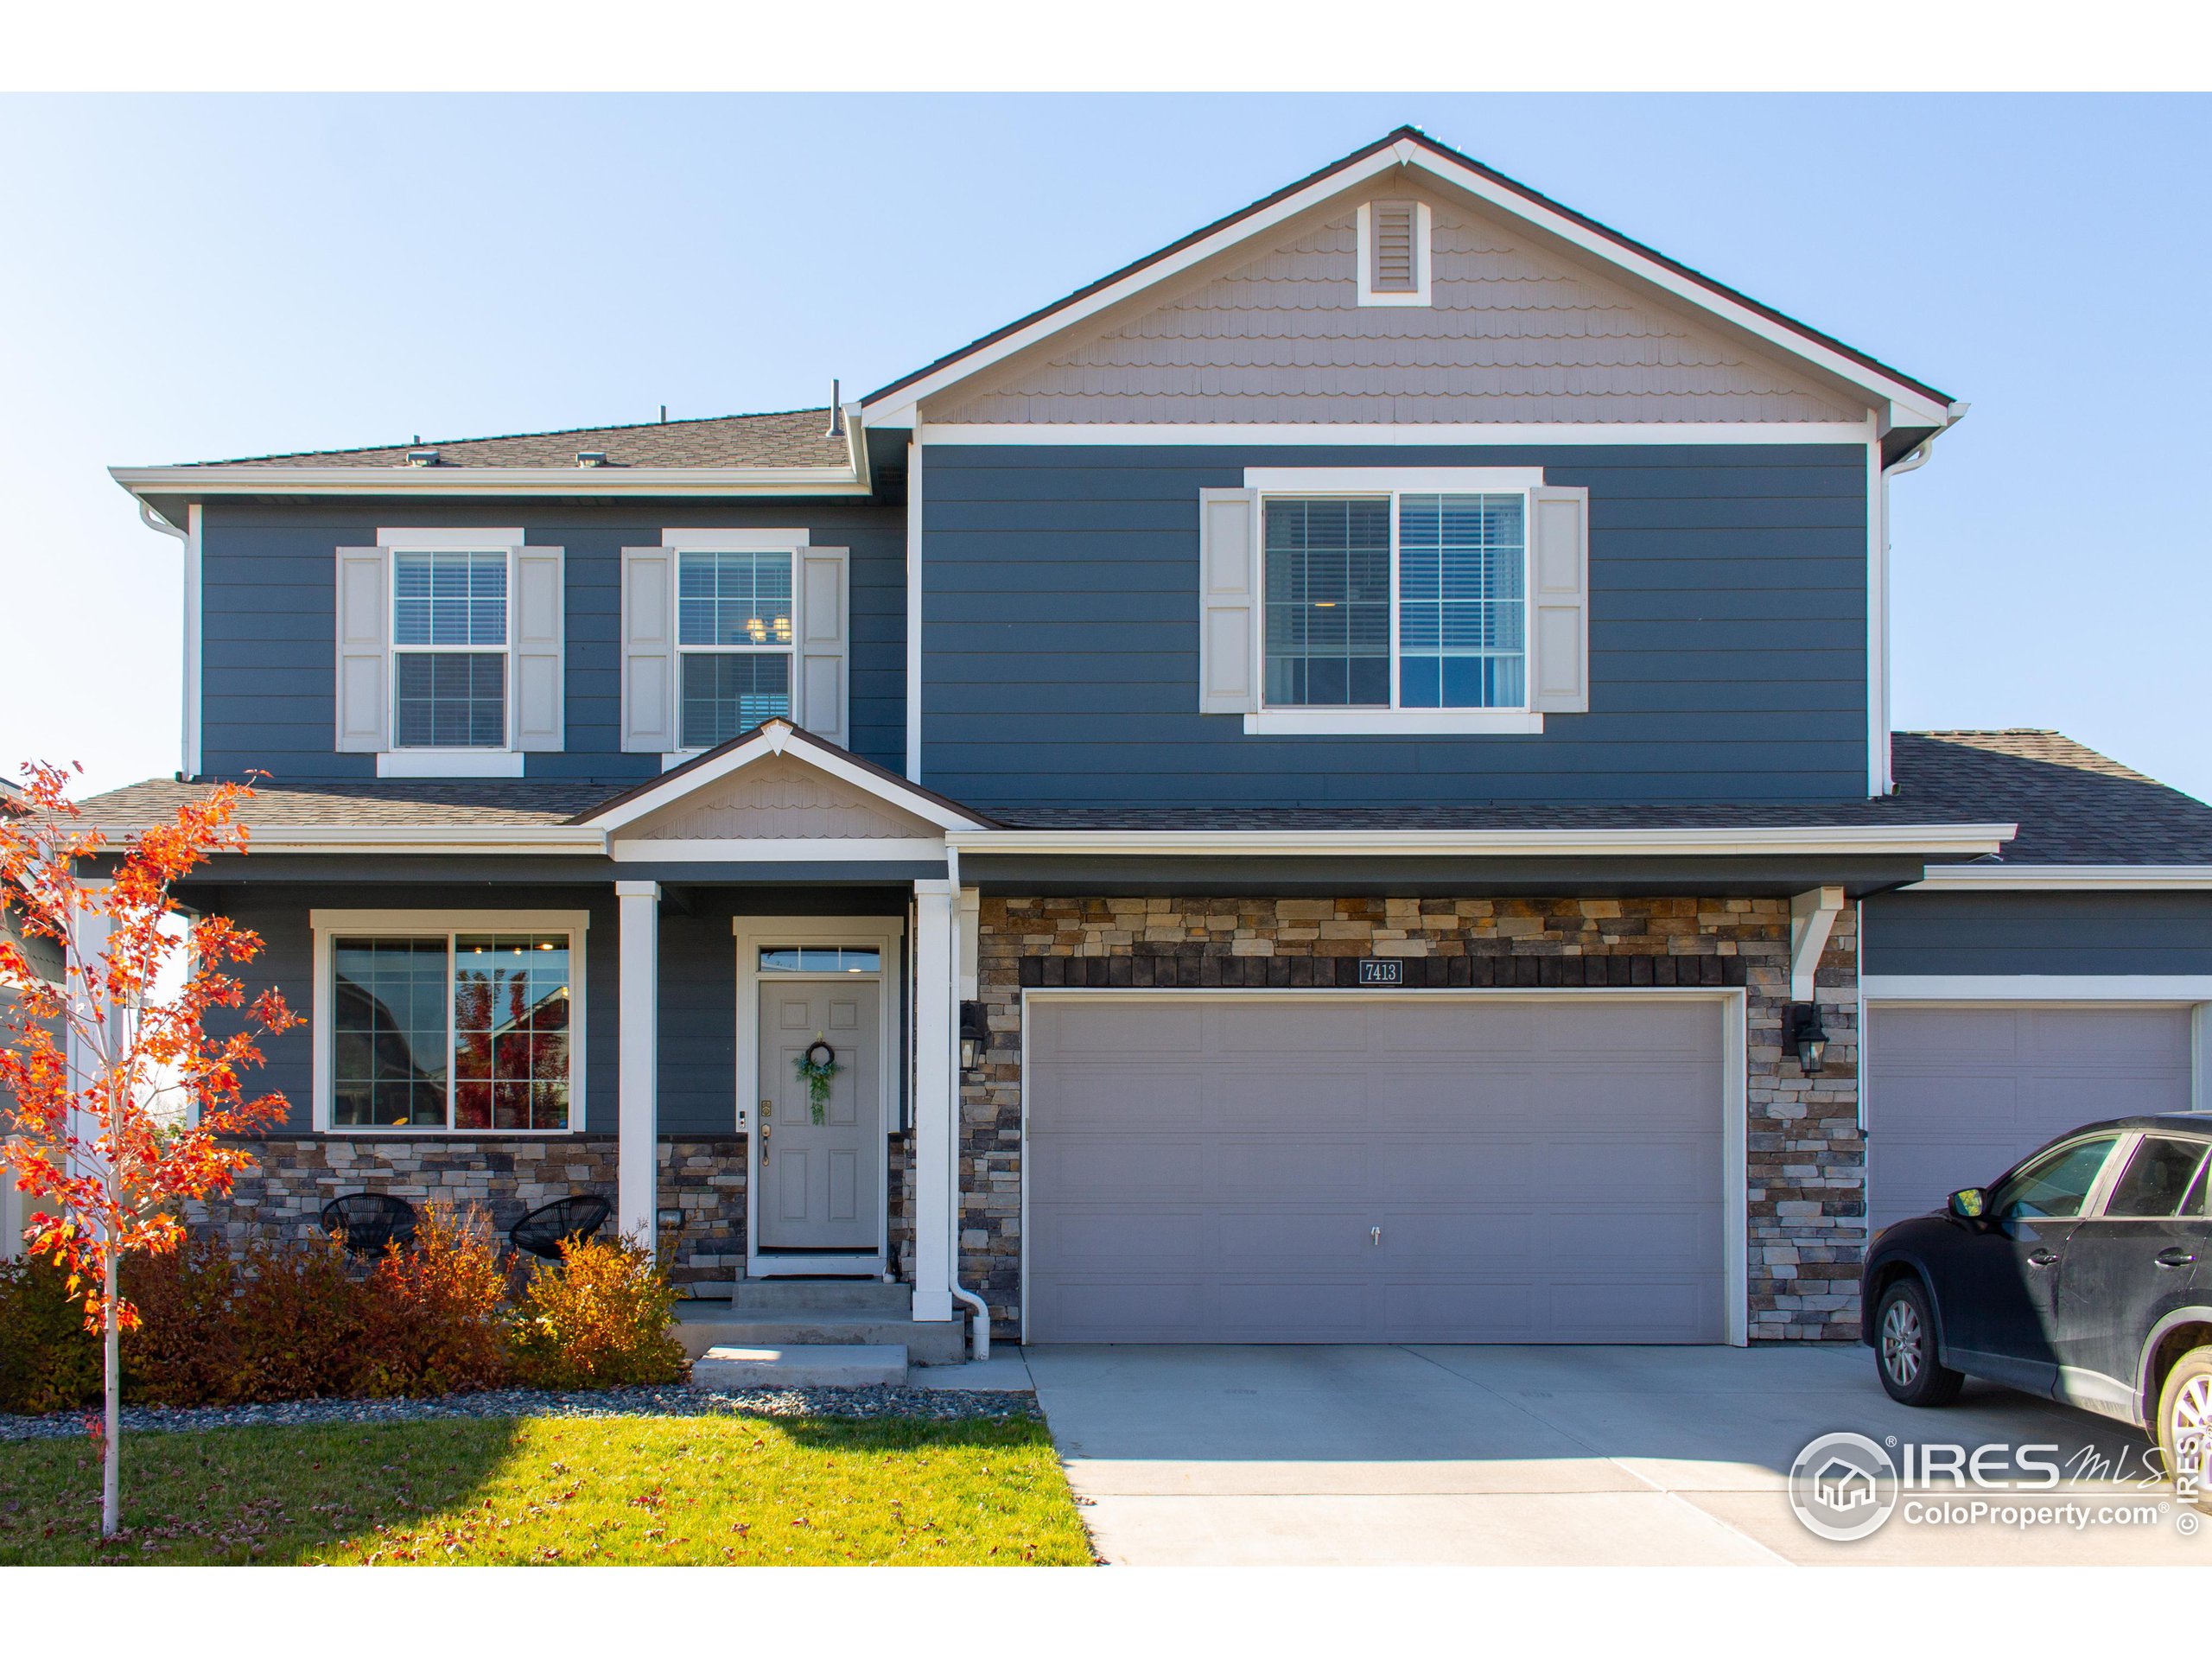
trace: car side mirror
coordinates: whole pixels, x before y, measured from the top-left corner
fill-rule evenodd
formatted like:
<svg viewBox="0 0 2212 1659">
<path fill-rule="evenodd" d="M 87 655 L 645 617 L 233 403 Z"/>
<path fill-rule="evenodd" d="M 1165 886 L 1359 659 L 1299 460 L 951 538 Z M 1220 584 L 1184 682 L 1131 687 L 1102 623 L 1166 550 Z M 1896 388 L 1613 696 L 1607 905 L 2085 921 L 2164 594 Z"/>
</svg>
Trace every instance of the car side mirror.
<svg viewBox="0 0 2212 1659">
<path fill-rule="evenodd" d="M 1985 1217 L 1987 1207 L 1987 1196 L 1984 1188 L 1970 1187 L 1954 1192 L 1948 1196 L 1948 1211 L 1955 1217 L 1969 1220 L 1979 1220 Z"/>
</svg>

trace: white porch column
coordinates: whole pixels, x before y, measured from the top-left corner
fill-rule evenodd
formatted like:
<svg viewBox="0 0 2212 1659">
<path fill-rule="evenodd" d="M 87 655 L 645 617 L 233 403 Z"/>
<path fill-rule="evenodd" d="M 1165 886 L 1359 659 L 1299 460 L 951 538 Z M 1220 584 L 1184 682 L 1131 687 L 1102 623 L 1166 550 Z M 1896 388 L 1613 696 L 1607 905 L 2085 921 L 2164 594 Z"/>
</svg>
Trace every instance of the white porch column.
<svg viewBox="0 0 2212 1659">
<path fill-rule="evenodd" d="M 81 910 L 75 918 L 79 963 L 87 972 L 74 977 L 66 977 L 65 995 L 72 1005 L 82 1008 L 97 999 L 90 981 L 105 971 L 113 922 L 106 914 Z M 74 1020 L 67 1020 L 63 1030 L 63 1052 L 69 1087 L 80 1095 L 90 1090 L 103 1075 L 102 1056 Z M 105 1174 L 105 1165 L 89 1153 L 90 1144 L 100 1132 L 97 1112 L 73 1108 L 68 1115 L 66 1133 L 77 1138 L 88 1150 L 68 1164 L 70 1174 Z M 121 1035 L 121 1017 L 111 1011 L 104 1022 L 111 1048 Z M 111 883 L 105 880 L 86 879 L 81 884 L 87 892 L 103 896 Z"/>
<path fill-rule="evenodd" d="M 648 880 L 616 881 L 620 916 L 617 1224 L 622 1235 L 641 1240 L 649 1253 L 657 1249 L 657 1118 L 658 883 Z"/>
<path fill-rule="evenodd" d="M 917 1321 L 944 1321 L 953 1318 L 951 1291 L 955 1267 L 951 1239 L 950 1194 L 957 1142 L 956 1072 L 957 1011 L 953 997 L 957 886 L 948 879 L 915 880 L 916 904 L 914 1022 L 916 1058 L 913 1159 L 914 1274 L 912 1317 Z"/>
</svg>

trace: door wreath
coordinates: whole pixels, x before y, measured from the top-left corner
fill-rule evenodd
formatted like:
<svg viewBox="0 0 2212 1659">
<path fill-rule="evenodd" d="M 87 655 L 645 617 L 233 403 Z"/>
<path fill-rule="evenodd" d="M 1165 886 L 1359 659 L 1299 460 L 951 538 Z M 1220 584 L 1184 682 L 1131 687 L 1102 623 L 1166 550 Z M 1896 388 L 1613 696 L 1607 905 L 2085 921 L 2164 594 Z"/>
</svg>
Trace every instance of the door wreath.
<svg viewBox="0 0 2212 1659">
<path fill-rule="evenodd" d="M 808 1085 L 810 1122 L 817 1126 L 823 1125 L 831 1079 L 842 1069 L 833 1048 L 818 1032 L 816 1039 L 794 1063 L 797 1073 Z"/>
</svg>

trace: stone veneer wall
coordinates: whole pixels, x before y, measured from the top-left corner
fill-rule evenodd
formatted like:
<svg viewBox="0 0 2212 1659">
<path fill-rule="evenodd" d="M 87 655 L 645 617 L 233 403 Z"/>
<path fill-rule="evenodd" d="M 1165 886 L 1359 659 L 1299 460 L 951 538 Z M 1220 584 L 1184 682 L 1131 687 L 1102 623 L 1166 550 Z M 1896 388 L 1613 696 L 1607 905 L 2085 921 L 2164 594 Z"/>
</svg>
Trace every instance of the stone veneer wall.
<svg viewBox="0 0 2212 1659">
<path fill-rule="evenodd" d="M 1841 912 L 1820 966 L 1817 995 L 1831 1043 L 1822 1074 L 1809 1079 L 1780 1053 L 1782 1010 L 1789 1001 L 1787 899 L 1738 898 L 1211 899 L 1194 898 L 985 899 L 982 904 L 978 990 L 990 1028 L 985 1063 L 962 1078 L 962 1279 L 988 1300 L 997 1332 L 1014 1335 L 1020 1324 L 1020 993 L 1025 988 L 1065 986 L 1306 988 L 1353 985 L 1359 957 L 1405 958 L 1407 987 L 1743 986 L 1748 996 L 1749 1334 L 1754 1340 L 1857 1338 L 1857 1272 L 1864 1243 L 1864 1145 L 1858 1116 L 1858 944 L 1855 908 Z"/>
<path fill-rule="evenodd" d="M 592 1134 L 554 1137 L 438 1136 L 283 1135 L 249 1141 L 257 1160 L 226 1199 L 187 1206 L 188 1225 L 221 1232 L 235 1247 L 251 1236 L 300 1241 L 320 1234 L 320 1211 L 334 1196 L 355 1191 L 390 1193 L 419 1207 L 433 1202 L 484 1209 L 502 1233 L 529 1210 L 571 1194 L 592 1192 L 615 1202 L 617 1146 L 614 1136 Z M 674 1242 L 671 1275 L 679 1285 L 722 1284 L 744 1272 L 746 1142 L 741 1135 L 661 1137 L 658 1206 L 683 1211 L 686 1222 Z"/>
</svg>

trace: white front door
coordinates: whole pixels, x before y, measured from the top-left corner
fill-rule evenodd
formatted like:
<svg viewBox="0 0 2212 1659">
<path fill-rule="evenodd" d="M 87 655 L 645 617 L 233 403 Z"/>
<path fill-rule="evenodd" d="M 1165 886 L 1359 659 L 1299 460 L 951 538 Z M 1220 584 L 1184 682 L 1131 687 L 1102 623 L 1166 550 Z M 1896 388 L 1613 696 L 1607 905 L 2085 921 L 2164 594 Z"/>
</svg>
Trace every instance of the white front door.
<svg viewBox="0 0 2212 1659">
<path fill-rule="evenodd" d="M 820 978 L 763 974 L 760 983 L 759 1121 L 753 1140 L 756 1240 L 762 1249 L 876 1250 L 885 1131 L 880 1120 L 882 984 L 875 978 L 846 975 Z M 817 1042 L 827 1044 L 836 1069 L 818 1104 L 799 1064 Z"/>
</svg>

